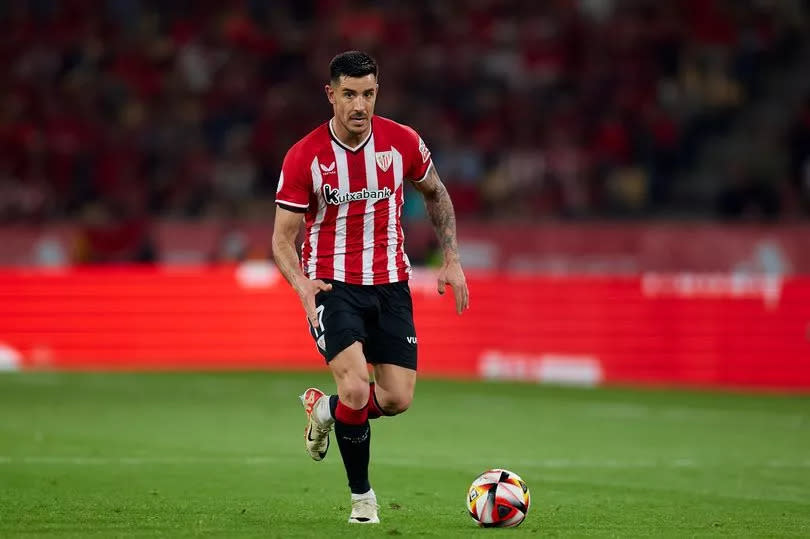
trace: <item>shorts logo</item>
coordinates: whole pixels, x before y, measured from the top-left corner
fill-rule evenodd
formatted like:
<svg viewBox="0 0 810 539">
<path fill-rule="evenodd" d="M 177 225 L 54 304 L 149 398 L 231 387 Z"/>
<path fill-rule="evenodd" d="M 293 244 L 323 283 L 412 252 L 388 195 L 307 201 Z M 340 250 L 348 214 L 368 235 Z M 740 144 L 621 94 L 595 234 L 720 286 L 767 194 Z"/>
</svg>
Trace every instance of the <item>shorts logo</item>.
<svg viewBox="0 0 810 539">
<path fill-rule="evenodd" d="M 330 165 L 326 166 L 327 165 L 320 164 L 320 168 L 323 174 L 334 174 L 335 172 L 335 167 L 336 163 L 333 161 Z"/>
<path fill-rule="evenodd" d="M 392 163 L 392 151 L 385 151 L 383 152 L 375 152 L 376 161 L 379 167 L 383 172 L 387 171 L 390 167 Z"/>
<path fill-rule="evenodd" d="M 325 340 L 324 310 L 325 309 L 324 305 L 321 305 L 316 308 L 316 315 L 318 323 L 317 329 L 310 321 L 310 327 L 312 334 L 316 341 L 317 346 L 323 353 L 327 352 Z"/>
<path fill-rule="evenodd" d="M 367 200 L 371 199 L 378 200 L 390 197 L 393 193 L 389 187 L 385 187 L 380 190 L 370 190 L 364 187 L 362 190 L 353 192 L 344 192 L 334 188 L 328 184 L 323 184 L 323 195 L 326 203 L 334 205 L 342 204 L 347 202 Z"/>
<path fill-rule="evenodd" d="M 406 341 L 410 344 L 417 344 L 417 337 L 413 336 L 408 336 L 410 337 L 406 337 Z"/>
</svg>

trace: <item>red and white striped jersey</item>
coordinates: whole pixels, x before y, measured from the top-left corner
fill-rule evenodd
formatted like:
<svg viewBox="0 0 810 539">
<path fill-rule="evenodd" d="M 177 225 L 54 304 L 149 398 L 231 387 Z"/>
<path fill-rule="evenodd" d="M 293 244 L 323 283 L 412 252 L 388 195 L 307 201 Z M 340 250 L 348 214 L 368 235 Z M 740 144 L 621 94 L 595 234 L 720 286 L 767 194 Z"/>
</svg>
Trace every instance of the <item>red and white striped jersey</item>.
<svg viewBox="0 0 810 539">
<path fill-rule="evenodd" d="M 296 143 L 284 158 L 275 202 L 284 209 L 305 213 L 306 232 L 301 255 L 302 269 L 309 278 L 332 279 L 352 284 L 373 285 L 407 280 L 411 270 L 405 250 L 400 215 L 404 199 L 403 180 L 418 182 L 425 178 L 432 163 L 430 152 L 415 130 L 382 117 L 373 116 L 369 136 L 355 148 L 348 147 L 337 139 L 330 122 L 323 124 Z"/>
</svg>

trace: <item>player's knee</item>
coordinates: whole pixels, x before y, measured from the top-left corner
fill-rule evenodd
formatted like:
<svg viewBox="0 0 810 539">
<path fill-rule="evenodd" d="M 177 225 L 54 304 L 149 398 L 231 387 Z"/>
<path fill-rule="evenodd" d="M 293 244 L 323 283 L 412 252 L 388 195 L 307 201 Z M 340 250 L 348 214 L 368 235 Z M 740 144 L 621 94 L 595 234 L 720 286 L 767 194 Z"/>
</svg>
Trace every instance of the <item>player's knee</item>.
<svg viewBox="0 0 810 539">
<path fill-rule="evenodd" d="M 369 387 L 368 380 L 363 380 L 362 377 L 355 377 L 350 380 L 343 380 L 338 389 L 339 398 L 345 405 L 353 409 L 361 409 L 367 404 L 369 396 Z"/>
<path fill-rule="evenodd" d="M 395 415 L 403 413 L 410 407 L 412 400 L 412 395 L 392 395 L 383 403 L 381 403 L 383 409 L 386 415 Z"/>
</svg>

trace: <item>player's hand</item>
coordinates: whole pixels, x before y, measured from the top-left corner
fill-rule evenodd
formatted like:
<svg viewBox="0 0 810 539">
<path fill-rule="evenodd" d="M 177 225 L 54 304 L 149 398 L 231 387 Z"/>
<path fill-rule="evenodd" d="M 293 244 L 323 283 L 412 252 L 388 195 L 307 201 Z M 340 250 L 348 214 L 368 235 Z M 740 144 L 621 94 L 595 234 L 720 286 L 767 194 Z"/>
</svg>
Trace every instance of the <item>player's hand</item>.
<svg viewBox="0 0 810 539">
<path fill-rule="evenodd" d="M 315 297 L 319 292 L 327 292 L 332 290 L 332 285 L 319 279 L 312 280 L 307 278 L 302 278 L 297 284 L 296 288 L 303 306 L 306 312 L 307 317 L 313 328 L 319 329 L 319 323 L 316 310 Z"/>
<path fill-rule="evenodd" d="M 451 260 L 444 262 L 439 271 L 438 278 L 438 293 L 442 295 L 445 293 L 446 284 L 451 286 L 455 297 L 456 308 L 457 314 L 461 315 L 463 311 L 469 307 L 469 292 L 463 270 L 458 260 Z"/>
</svg>

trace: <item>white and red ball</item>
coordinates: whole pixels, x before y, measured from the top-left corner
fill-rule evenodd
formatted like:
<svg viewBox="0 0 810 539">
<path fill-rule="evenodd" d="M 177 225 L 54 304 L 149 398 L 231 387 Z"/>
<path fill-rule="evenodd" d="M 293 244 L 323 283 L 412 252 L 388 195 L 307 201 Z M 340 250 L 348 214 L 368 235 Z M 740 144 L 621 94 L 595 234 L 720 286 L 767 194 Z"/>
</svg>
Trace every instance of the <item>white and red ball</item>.
<svg viewBox="0 0 810 539">
<path fill-rule="evenodd" d="M 467 505 L 470 515 L 481 527 L 514 527 L 522 523 L 528 512 L 530 505 L 530 492 L 525 482 L 516 474 L 506 469 L 492 469 L 484 472 L 475 479 L 470 486 L 467 497 Z"/>
</svg>

